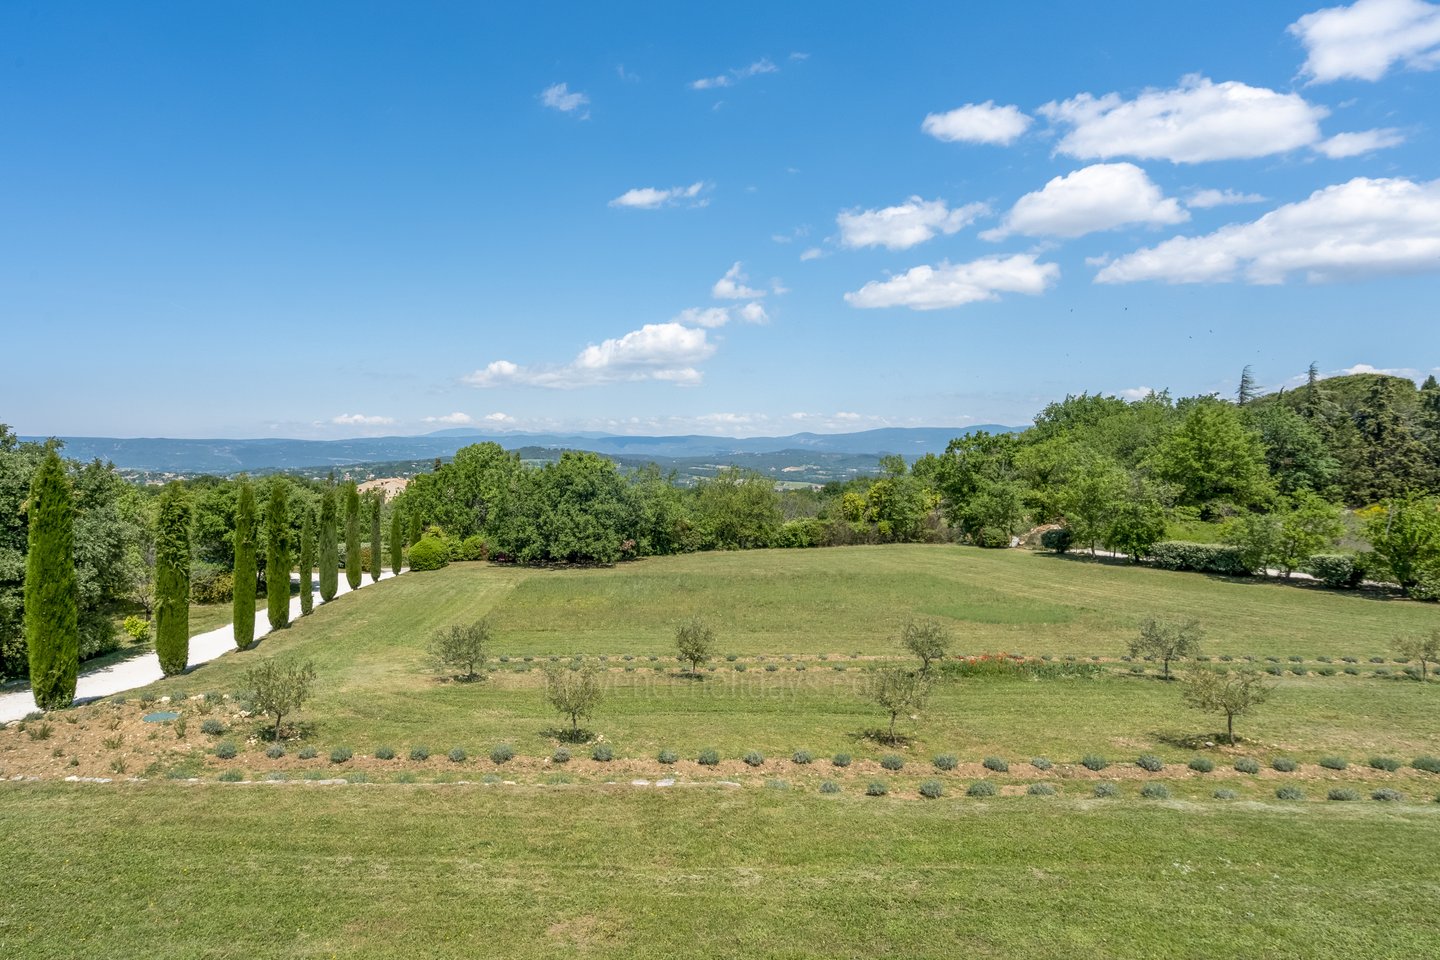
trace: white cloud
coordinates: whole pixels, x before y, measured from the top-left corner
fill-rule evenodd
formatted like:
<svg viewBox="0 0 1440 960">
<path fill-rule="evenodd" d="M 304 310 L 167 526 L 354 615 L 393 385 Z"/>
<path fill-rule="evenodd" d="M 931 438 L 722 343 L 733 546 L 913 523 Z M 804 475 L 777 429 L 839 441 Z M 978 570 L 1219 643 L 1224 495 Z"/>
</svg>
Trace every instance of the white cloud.
<svg viewBox="0 0 1440 960">
<path fill-rule="evenodd" d="M 700 197 L 707 185 L 703 180 L 687 186 L 680 186 L 664 189 L 651 187 L 630 189 L 621 195 L 609 201 L 609 206 L 635 209 L 656 209 L 676 205 L 688 200 L 693 201 L 690 206 L 704 206 L 708 201 Z"/>
<path fill-rule="evenodd" d="M 758 75 L 778 72 L 779 68 L 767 58 L 763 58 L 744 67 L 732 69 L 725 74 L 712 77 L 697 79 L 689 85 L 691 89 L 700 90 L 729 87 L 741 80 Z"/>
<path fill-rule="evenodd" d="M 811 247 L 803 251 L 798 258 L 802 261 L 807 261 L 819 259 L 824 256 L 824 251 L 818 247 Z"/>
<path fill-rule="evenodd" d="M 1128 224 L 1168 225 L 1189 220 L 1189 215 L 1174 198 L 1167 198 L 1143 170 L 1131 163 L 1093 164 L 1063 176 L 1053 178 L 1040 190 L 1021 196 L 999 226 L 980 235 L 986 240 L 998 240 L 1010 235 L 1075 237 Z"/>
<path fill-rule="evenodd" d="M 457 411 L 449 414 L 437 416 L 429 416 L 422 418 L 422 422 L 429 423 L 437 423 L 453 425 L 469 425 L 474 423 L 475 421 L 471 416 L 465 413 Z"/>
<path fill-rule="evenodd" d="M 1399 145 L 1405 142 L 1405 137 L 1399 130 L 1392 128 L 1382 128 L 1365 131 L 1340 133 L 1316 145 L 1316 150 L 1333 159 L 1348 158 Z"/>
<path fill-rule="evenodd" d="M 1253 284 L 1278 284 L 1299 271 L 1312 283 L 1390 274 L 1440 271 L 1440 180 L 1418 183 L 1403 179 L 1356 179 L 1316 191 L 1304 200 L 1284 205 L 1249 223 L 1233 224 L 1204 236 L 1174 238 L 1119 258 L 1100 271 L 1095 281 L 1108 284 L 1158 279 L 1173 283 L 1234 281 L 1240 279 Z"/>
<path fill-rule="evenodd" d="M 706 329 L 687 326 L 673 322 L 648 324 L 623 336 L 587 346 L 570 363 L 558 366 L 525 367 L 506 360 L 495 361 L 463 378 L 469 385 L 482 388 L 515 385 L 568 389 L 615 383 L 653 380 L 685 385 L 698 384 L 702 377 L 696 365 L 712 355 L 716 347 L 708 339 Z"/>
<path fill-rule="evenodd" d="M 555 83 L 540 93 L 540 101 L 548 107 L 564 113 L 572 113 L 583 108 L 590 103 L 589 96 L 582 92 L 568 90 L 568 83 Z M 589 116 L 588 111 L 580 115 L 582 120 Z"/>
<path fill-rule="evenodd" d="M 1326 108 L 1308 103 L 1297 94 L 1278 92 L 1233 81 L 1217 83 L 1198 75 L 1189 75 L 1174 89 L 1149 89 L 1128 102 L 1114 92 L 1098 98 L 1086 92 L 1065 101 L 1047 103 L 1038 111 L 1057 125 L 1070 128 L 1057 147 L 1058 152 L 1085 159 L 1104 159 L 1123 156 L 1191 163 L 1214 160 L 1256 158 L 1308 146 L 1320 140 L 1319 121 L 1329 114 Z"/>
<path fill-rule="evenodd" d="M 721 327 L 731 320 L 729 308 L 723 307 L 709 307 L 707 308 L 687 308 L 675 317 L 675 322 L 687 325 L 710 328 Z"/>
<path fill-rule="evenodd" d="M 1413 0 L 1359 0 L 1349 6 L 1327 8 L 1302 16 L 1287 29 L 1298 38 L 1308 53 L 1303 72 L 1319 83 L 1349 78 L 1373 81 L 1380 79 L 1397 61 L 1417 70 L 1430 70 L 1440 66 L 1440 5 Z"/>
<path fill-rule="evenodd" d="M 751 302 L 740 307 L 737 312 L 739 318 L 745 322 L 755 324 L 763 324 L 769 322 L 769 316 L 762 303 L 757 302 Z"/>
<path fill-rule="evenodd" d="M 485 415 L 482 419 L 487 422 L 497 424 L 512 424 L 516 422 L 515 418 L 502 412 L 493 412 Z"/>
<path fill-rule="evenodd" d="M 1362 374 L 1377 374 L 1409 378 L 1417 381 L 1422 375 L 1420 371 L 1413 368 L 1379 368 L 1366 363 L 1360 363 L 1347 368 L 1342 369 L 1339 373 L 1347 375 Z"/>
<path fill-rule="evenodd" d="M 716 281 L 712 288 L 712 296 L 718 299 L 757 299 L 765 296 L 765 291 L 752 288 L 745 285 L 749 277 L 742 272 L 742 262 L 736 261 L 720 280 Z"/>
<path fill-rule="evenodd" d="M 879 246 L 894 250 L 907 249 L 941 234 L 950 235 L 968 225 L 978 216 L 989 210 L 984 203 L 972 203 L 950 210 L 943 200 L 928 201 L 913 195 L 904 204 L 878 209 L 842 211 L 835 219 L 840 229 L 842 245 L 852 248 Z"/>
<path fill-rule="evenodd" d="M 1133 401 L 1141 400 L 1154 393 L 1153 387 L 1145 386 L 1122 389 L 1118 394 L 1126 400 Z"/>
<path fill-rule="evenodd" d="M 1232 189 L 1212 189 L 1200 189 L 1193 194 L 1185 201 L 1188 207 L 1199 209 L 1211 208 L 1220 206 L 1246 204 L 1264 202 L 1267 198 L 1260 194 L 1239 192 Z"/>
<path fill-rule="evenodd" d="M 355 414 L 344 414 L 333 417 L 330 422 L 335 425 L 362 426 L 389 425 L 397 422 L 394 418 L 382 416 L 371 416 L 357 413 Z"/>
<path fill-rule="evenodd" d="M 972 103 L 944 113 L 927 115 L 922 123 L 922 131 L 942 141 L 1009 145 L 1022 135 L 1032 123 L 1032 118 L 1013 105 L 997 106 L 991 100 L 981 104 Z"/>
<path fill-rule="evenodd" d="M 980 301 L 995 300 L 1004 292 L 1038 295 L 1059 277 L 1059 267 L 1052 263 L 1038 263 L 1033 254 L 1020 254 L 1007 257 L 989 257 L 954 265 L 944 262 L 937 266 L 922 265 L 884 281 L 871 281 L 859 290 L 845 294 L 845 300 L 856 308 L 874 308 L 904 306 L 919 310 L 942 309 Z"/>
</svg>

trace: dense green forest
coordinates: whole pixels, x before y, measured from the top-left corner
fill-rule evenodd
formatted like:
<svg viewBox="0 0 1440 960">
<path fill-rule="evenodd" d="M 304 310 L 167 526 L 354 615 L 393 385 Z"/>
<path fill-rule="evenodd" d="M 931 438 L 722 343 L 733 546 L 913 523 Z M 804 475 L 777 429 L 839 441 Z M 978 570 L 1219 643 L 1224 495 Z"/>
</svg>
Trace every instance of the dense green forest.
<svg viewBox="0 0 1440 960">
<path fill-rule="evenodd" d="M 1104 550 L 1174 568 L 1240 575 L 1272 569 L 1309 571 L 1333 587 L 1387 580 L 1415 598 L 1432 599 L 1440 592 L 1440 388 L 1432 375 L 1419 389 L 1409 378 L 1366 374 L 1320 379 L 1313 371 L 1300 388 L 1256 397 L 1247 371 L 1237 396 L 1173 398 L 1163 391 L 1134 401 L 1084 393 L 1047 406 L 1025 432 L 959 436 L 941 456 L 884 458 L 880 474 L 810 489 L 779 490 L 769 477 L 734 468 L 687 486 L 653 466 L 635 469 L 584 451 L 536 466 L 494 444 L 476 444 L 415 478 L 391 504 L 366 499 L 353 523 L 364 552 L 342 552 L 370 567 L 370 530 L 402 530 L 412 565 L 420 568 L 463 558 L 534 564 L 610 564 L 628 558 L 706 550 L 821 547 L 860 543 L 956 541 L 1003 548 L 1023 534 L 1046 548 Z M 65 461 L 73 496 L 81 658 L 108 652 L 122 642 L 116 619 L 129 612 L 149 620 L 153 606 L 157 487 L 127 484 L 109 464 Z M 0 678 L 24 675 L 23 593 L 30 484 L 48 446 L 22 442 L 0 424 Z M 226 602 L 233 593 L 238 479 L 203 477 L 181 483 L 190 511 L 191 597 L 200 602 Z M 295 557 L 306 520 L 318 526 L 328 481 L 284 476 L 260 480 L 253 535 L 257 563 L 244 572 L 263 593 L 268 555 Z M 271 552 L 269 539 L 277 529 L 286 537 L 285 549 Z M 286 504 L 283 521 L 269 522 L 272 503 Z"/>
</svg>

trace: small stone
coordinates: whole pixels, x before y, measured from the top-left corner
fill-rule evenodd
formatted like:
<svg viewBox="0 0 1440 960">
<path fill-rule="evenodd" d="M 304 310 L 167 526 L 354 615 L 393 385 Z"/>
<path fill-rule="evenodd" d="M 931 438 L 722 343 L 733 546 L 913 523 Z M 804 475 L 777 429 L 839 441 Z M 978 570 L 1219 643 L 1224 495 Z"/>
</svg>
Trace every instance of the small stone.
<svg viewBox="0 0 1440 960">
<path fill-rule="evenodd" d="M 675 785 L 676 781 L 674 778 L 666 778 L 656 781 L 656 787 L 670 787 Z"/>
<path fill-rule="evenodd" d="M 636 779 L 631 781 L 631 785 L 637 787 L 650 785 L 650 781 L 646 779 Z"/>
</svg>

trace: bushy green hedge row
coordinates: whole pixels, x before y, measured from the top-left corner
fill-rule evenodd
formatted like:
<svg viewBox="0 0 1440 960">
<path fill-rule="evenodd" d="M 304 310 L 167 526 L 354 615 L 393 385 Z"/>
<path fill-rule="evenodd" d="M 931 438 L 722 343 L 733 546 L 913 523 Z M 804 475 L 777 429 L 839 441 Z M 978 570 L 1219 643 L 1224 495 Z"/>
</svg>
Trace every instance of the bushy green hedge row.
<svg viewBox="0 0 1440 960">
<path fill-rule="evenodd" d="M 1154 545 L 1151 552 L 1155 565 L 1168 570 L 1184 570 L 1204 572 L 1230 576 L 1245 576 L 1253 573 L 1245 561 L 1242 550 L 1238 547 L 1220 544 L 1208 544 L 1183 541 L 1162 541 Z"/>
<path fill-rule="evenodd" d="M 1363 556 L 1334 554 L 1312 556 L 1306 566 L 1306 570 L 1327 586 L 1334 588 L 1355 588 L 1365 579 L 1367 562 Z"/>
</svg>

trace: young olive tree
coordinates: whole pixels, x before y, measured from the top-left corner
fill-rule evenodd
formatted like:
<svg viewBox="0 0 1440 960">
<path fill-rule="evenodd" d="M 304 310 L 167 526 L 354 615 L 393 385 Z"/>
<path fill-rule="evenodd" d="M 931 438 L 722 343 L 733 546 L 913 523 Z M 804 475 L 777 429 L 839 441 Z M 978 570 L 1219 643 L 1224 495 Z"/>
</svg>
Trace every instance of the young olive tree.
<svg viewBox="0 0 1440 960">
<path fill-rule="evenodd" d="M 701 663 L 708 661 L 714 655 L 715 639 L 715 631 L 709 623 L 698 617 L 693 617 L 680 623 L 676 629 L 675 640 L 679 659 L 690 664 L 692 674 L 697 674 Z"/>
<path fill-rule="evenodd" d="M 1228 743 L 1234 744 L 1234 719 L 1268 700 L 1275 688 L 1257 671 L 1228 672 L 1196 667 L 1187 674 L 1182 692 L 1182 700 L 1188 706 L 1208 713 L 1222 713 L 1226 718 Z"/>
<path fill-rule="evenodd" d="M 281 732 L 281 724 L 284 717 L 299 710 L 312 695 L 316 676 L 314 664 L 310 661 L 303 663 L 283 662 L 275 658 L 269 658 L 246 670 L 243 680 L 244 688 L 242 695 L 252 703 L 254 712 L 274 718 L 273 739 L 279 741 Z"/>
<path fill-rule="evenodd" d="M 876 671 L 869 680 L 868 693 L 870 699 L 881 707 L 889 716 L 888 742 L 895 742 L 895 725 L 899 716 L 913 714 L 922 709 L 930 693 L 930 679 L 920 673 L 896 668 L 887 668 Z"/>
<path fill-rule="evenodd" d="M 1170 662 L 1191 657 L 1198 654 L 1203 633 L 1197 620 L 1174 621 L 1148 617 L 1140 625 L 1139 635 L 1129 643 L 1129 655 L 1133 657 L 1151 657 L 1162 662 L 1164 680 L 1170 680 Z"/>
<path fill-rule="evenodd" d="M 455 624 L 437 631 L 431 637 L 427 650 L 439 670 L 456 671 L 455 678 L 468 682 L 476 679 L 485 662 L 492 632 L 487 621 L 481 620 L 468 624 Z"/>
<path fill-rule="evenodd" d="M 1394 642 L 1394 649 L 1409 660 L 1419 660 L 1421 667 L 1421 681 L 1428 678 L 1428 664 L 1440 664 L 1440 629 L 1436 629 L 1425 635 L 1419 635 L 1397 638 Z"/>
<path fill-rule="evenodd" d="M 604 694 L 601 686 L 599 668 L 590 663 L 576 670 L 558 663 L 546 664 L 544 675 L 546 699 L 556 711 L 568 718 L 570 722 L 570 737 L 576 740 L 580 738 L 579 721 L 590 717 L 603 699 Z"/>
<path fill-rule="evenodd" d="M 912 620 L 906 622 L 902 627 L 900 641 L 902 647 L 921 660 L 921 675 L 929 675 L 931 665 L 934 661 L 941 660 L 947 655 L 952 641 L 949 630 L 942 624 L 933 620 Z"/>
</svg>

